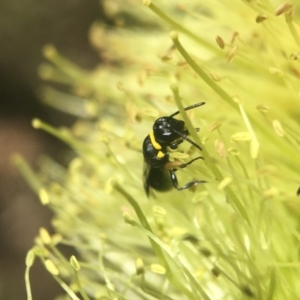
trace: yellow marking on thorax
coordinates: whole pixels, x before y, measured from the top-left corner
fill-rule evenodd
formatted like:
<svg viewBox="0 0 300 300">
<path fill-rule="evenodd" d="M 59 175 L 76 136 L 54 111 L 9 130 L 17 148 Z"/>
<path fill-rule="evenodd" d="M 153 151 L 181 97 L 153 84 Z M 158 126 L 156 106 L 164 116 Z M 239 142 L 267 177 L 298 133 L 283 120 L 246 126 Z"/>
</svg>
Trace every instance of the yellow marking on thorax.
<svg viewBox="0 0 300 300">
<path fill-rule="evenodd" d="M 157 154 L 157 158 L 162 158 L 166 155 L 161 151 L 159 151 Z"/>
<path fill-rule="evenodd" d="M 161 152 L 163 151 L 159 151 L 163 148 L 161 146 L 155 139 L 153 131 L 151 131 L 149 137 L 150 135 L 150 140 L 153 146 L 156 150 L 159 150 L 156 156 L 156 157 L 160 159 L 164 157 L 165 155 L 165 153 Z"/>
<path fill-rule="evenodd" d="M 157 142 L 155 139 L 153 131 L 151 131 L 149 137 L 150 135 L 150 140 L 153 146 L 156 150 L 161 150 L 162 148 L 160 144 L 158 143 Z"/>
</svg>

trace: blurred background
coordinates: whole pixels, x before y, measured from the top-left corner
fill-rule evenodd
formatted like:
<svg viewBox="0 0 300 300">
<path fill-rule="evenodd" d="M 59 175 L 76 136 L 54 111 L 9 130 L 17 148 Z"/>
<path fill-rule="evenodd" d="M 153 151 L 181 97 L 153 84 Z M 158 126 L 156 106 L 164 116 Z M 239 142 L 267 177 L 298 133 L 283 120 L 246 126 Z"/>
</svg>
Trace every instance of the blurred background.
<svg viewBox="0 0 300 300">
<path fill-rule="evenodd" d="M 105 21 L 99 1 L 93 0 L 40 1 L 34 0 L 12 1 L 0 0 L 0 43 L 1 47 L 0 56 L 0 246 L 0 299 L 8 300 L 13 299 L 26 299 L 24 279 L 26 253 L 32 245 L 40 227 L 50 228 L 50 212 L 47 207 L 43 207 L 23 179 L 10 163 L 10 155 L 15 152 L 20 152 L 32 166 L 36 166 L 37 157 L 45 152 L 58 160 L 65 149 L 63 145 L 50 136 L 31 127 L 32 118 L 37 117 L 56 126 L 70 125 L 74 120 L 70 117 L 42 105 L 36 95 L 36 90 L 42 83 L 37 74 L 38 65 L 43 61 L 41 49 L 44 45 L 49 43 L 54 44 L 61 53 L 83 68 L 92 69 L 99 63 L 99 57 L 90 46 L 88 39 L 88 30 L 92 23 L 97 20 Z M 61 292 L 57 284 L 44 270 L 40 263 L 36 261 L 31 273 L 34 300 L 45 300 L 52 299 Z"/>
</svg>

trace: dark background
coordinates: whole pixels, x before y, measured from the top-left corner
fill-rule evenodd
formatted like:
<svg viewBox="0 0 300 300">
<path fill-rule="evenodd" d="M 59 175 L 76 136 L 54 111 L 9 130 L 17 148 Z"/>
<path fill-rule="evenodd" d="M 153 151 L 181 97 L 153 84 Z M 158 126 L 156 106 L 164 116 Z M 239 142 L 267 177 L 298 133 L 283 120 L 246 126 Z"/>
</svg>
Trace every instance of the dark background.
<svg viewBox="0 0 300 300">
<path fill-rule="evenodd" d="M 20 152 L 31 165 L 35 165 L 37 157 L 44 152 L 59 160 L 60 154 L 64 149 L 61 143 L 44 133 L 33 129 L 31 125 L 32 118 L 37 117 L 56 126 L 69 125 L 74 121 L 70 117 L 54 111 L 40 104 L 35 92 L 41 82 L 37 75 L 37 67 L 44 60 L 40 51 L 44 45 L 50 43 L 54 44 L 59 51 L 73 61 L 84 68 L 91 69 L 99 63 L 99 58 L 89 45 L 88 36 L 88 29 L 94 20 L 104 20 L 98 0 L 67 0 L 63 1 L 13 0 L 0 0 L 0 99 L 0 299 L 26 299 L 24 280 L 25 265 L 24 261 L 28 249 L 32 247 L 34 238 L 37 234 L 40 227 L 50 228 L 50 213 L 47 207 L 43 207 L 23 179 L 10 163 L 10 157 L 13 152 Z M 45 300 L 52 299 L 62 292 L 56 283 L 37 260 L 31 272 L 31 280 L 33 287 L 33 300 Z"/>
</svg>

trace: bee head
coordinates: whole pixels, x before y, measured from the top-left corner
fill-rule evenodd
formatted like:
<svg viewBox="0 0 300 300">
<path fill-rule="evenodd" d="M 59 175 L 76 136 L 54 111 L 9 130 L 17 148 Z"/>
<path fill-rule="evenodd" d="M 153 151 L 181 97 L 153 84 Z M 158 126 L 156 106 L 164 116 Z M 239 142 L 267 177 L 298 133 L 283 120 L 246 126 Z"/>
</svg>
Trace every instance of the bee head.
<svg viewBox="0 0 300 300">
<path fill-rule="evenodd" d="M 154 122 L 153 129 L 153 134 L 154 132 L 155 139 L 159 144 L 164 145 L 168 145 L 174 141 L 176 140 L 187 136 L 189 132 L 188 131 L 185 127 L 185 123 L 181 120 L 178 120 L 171 117 L 162 117 L 158 119 Z"/>
</svg>

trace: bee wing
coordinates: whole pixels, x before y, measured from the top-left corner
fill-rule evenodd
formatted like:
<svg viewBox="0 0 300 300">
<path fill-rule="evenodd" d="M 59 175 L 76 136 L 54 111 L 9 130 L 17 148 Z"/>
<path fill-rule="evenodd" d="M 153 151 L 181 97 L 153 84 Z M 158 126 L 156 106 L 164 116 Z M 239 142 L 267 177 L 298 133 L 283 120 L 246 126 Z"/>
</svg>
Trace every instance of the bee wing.
<svg viewBox="0 0 300 300">
<path fill-rule="evenodd" d="M 146 193 L 147 197 L 149 197 L 150 188 L 149 181 L 149 175 L 151 167 L 149 163 L 144 162 L 143 169 L 143 181 L 144 189 Z"/>
</svg>

